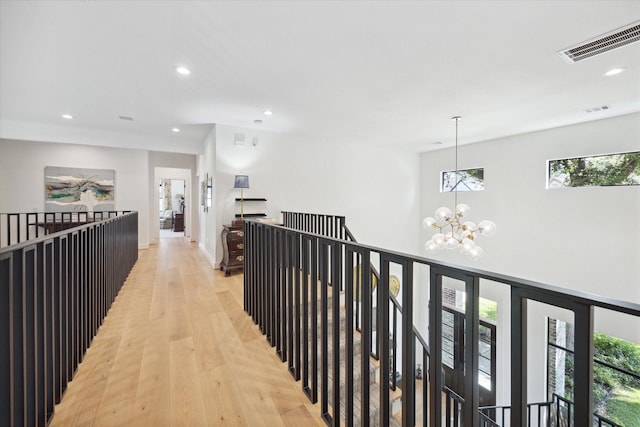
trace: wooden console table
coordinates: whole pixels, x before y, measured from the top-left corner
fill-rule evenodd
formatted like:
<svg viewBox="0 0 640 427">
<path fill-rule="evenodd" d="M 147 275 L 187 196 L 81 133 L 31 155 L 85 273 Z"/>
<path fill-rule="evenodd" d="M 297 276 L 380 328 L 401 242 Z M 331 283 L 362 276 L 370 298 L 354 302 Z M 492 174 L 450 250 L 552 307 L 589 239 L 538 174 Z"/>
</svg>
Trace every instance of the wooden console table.
<svg viewBox="0 0 640 427">
<path fill-rule="evenodd" d="M 31 225 L 36 225 L 46 230 L 46 234 L 50 234 L 61 231 L 87 224 L 94 221 L 75 221 L 60 222 L 39 222 L 36 224 L 28 224 Z"/>
<path fill-rule="evenodd" d="M 221 235 L 223 250 L 223 259 L 220 265 L 221 270 L 225 273 L 225 276 L 229 276 L 232 271 L 238 270 L 243 271 L 244 255 L 244 230 L 243 226 L 223 225 L 224 228 Z"/>
</svg>

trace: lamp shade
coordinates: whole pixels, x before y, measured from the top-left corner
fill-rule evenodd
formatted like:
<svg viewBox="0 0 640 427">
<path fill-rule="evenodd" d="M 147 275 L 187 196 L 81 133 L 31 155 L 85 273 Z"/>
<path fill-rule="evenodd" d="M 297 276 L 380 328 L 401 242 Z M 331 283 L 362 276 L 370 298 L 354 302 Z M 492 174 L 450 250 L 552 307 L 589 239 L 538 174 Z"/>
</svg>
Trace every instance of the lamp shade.
<svg viewBox="0 0 640 427">
<path fill-rule="evenodd" d="M 250 188 L 249 185 L 249 179 L 247 175 L 236 175 L 235 178 L 234 184 L 234 188 Z"/>
</svg>

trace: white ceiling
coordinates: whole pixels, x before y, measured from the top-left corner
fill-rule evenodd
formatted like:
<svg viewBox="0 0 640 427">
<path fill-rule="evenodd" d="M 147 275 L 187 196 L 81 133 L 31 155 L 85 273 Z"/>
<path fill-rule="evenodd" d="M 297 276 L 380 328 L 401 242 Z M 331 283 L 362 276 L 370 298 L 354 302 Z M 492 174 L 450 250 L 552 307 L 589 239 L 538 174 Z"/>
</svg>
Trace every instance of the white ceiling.
<svg viewBox="0 0 640 427">
<path fill-rule="evenodd" d="M 308 135 L 317 140 L 364 143 L 420 152 L 451 145 L 455 128 L 449 117 L 461 114 L 460 143 L 468 143 L 640 111 L 640 42 L 570 65 L 556 52 L 640 19 L 640 1 L 250 1 L 1 1 L 0 6 L 0 137 L 150 148 L 170 151 L 197 152 L 212 123 Z M 614 77 L 601 76 L 609 68 L 628 67 L 626 72 Z M 175 65 L 187 65 L 193 73 L 187 77 L 174 73 Z M 602 105 L 611 106 L 608 111 L 587 113 L 583 110 Z M 61 119 L 63 112 L 75 115 L 74 121 Z M 134 121 L 119 120 L 118 115 L 132 116 Z M 265 108 L 274 111 L 271 117 L 261 114 Z M 170 131 L 172 126 L 183 129 L 178 135 Z"/>
</svg>

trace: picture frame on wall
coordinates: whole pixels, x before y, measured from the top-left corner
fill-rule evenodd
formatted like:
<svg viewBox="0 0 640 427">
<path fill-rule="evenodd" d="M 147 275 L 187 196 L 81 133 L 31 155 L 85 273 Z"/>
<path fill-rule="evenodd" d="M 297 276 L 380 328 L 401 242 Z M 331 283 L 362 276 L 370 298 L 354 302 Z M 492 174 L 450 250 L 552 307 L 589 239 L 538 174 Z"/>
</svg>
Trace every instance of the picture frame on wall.
<svg viewBox="0 0 640 427">
<path fill-rule="evenodd" d="M 44 168 L 45 212 L 72 212 L 83 211 L 91 213 L 95 211 L 113 211 L 115 207 L 115 169 L 95 169 L 47 166 Z"/>
<path fill-rule="evenodd" d="M 206 197 L 206 190 L 207 180 L 208 178 L 206 173 L 205 176 L 203 180 L 201 181 L 200 196 L 201 205 L 203 209 L 203 212 L 207 212 Z"/>
</svg>

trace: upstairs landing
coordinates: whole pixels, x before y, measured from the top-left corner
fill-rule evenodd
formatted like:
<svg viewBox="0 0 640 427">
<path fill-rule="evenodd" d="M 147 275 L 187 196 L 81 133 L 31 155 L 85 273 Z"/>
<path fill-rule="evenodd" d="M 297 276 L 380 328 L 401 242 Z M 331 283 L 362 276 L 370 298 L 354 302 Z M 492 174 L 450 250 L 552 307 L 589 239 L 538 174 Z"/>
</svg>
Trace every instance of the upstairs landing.
<svg viewBox="0 0 640 427">
<path fill-rule="evenodd" d="M 221 272 L 212 270 L 196 245 L 183 239 L 161 239 L 159 244 L 139 252 L 139 259 L 113 305 L 56 411 L 50 427 L 83 425 L 144 426 L 210 425 L 223 426 L 324 426 L 318 405 L 311 404 L 251 319 L 243 310 L 243 276 L 239 275 L 225 278 Z"/>
</svg>

